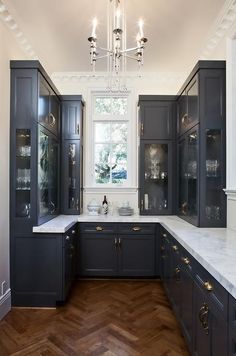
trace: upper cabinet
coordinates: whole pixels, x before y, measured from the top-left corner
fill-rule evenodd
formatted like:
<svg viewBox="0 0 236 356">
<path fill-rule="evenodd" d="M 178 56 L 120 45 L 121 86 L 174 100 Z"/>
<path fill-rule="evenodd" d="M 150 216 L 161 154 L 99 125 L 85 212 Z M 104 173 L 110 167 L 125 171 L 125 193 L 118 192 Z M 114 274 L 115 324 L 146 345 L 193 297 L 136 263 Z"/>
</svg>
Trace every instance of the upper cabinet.
<svg viewBox="0 0 236 356">
<path fill-rule="evenodd" d="M 82 137 L 83 125 L 82 127 L 83 119 L 83 107 L 84 105 L 81 96 L 62 96 L 62 138 L 65 139 L 81 139 Z"/>
<path fill-rule="evenodd" d="M 198 111 L 198 77 L 196 74 L 184 91 L 182 93 L 178 101 L 178 126 L 179 130 L 178 131 L 179 135 L 180 135 L 187 131 L 197 123 L 198 123 L 199 118 Z"/>
<path fill-rule="evenodd" d="M 165 139 L 170 140 L 175 138 L 175 124 L 176 120 L 175 117 L 176 105 L 173 101 L 174 96 L 147 96 L 143 95 L 139 97 L 139 114 L 140 136 L 141 139 L 161 139 L 161 140 Z"/>
<path fill-rule="evenodd" d="M 195 68 L 186 82 L 185 87 L 181 89 L 181 94 L 178 99 L 179 128 L 178 147 L 179 176 L 178 193 L 178 213 L 180 217 L 197 226 L 204 227 L 224 227 L 226 224 L 226 198 L 223 189 L 226 183 L 225 170 L 225 156 L 226 152 L 225 143 L 225 61 L 200 61 Z"/>
<path fill-rule="evenodd" d="M 38 225 L 49 220 L 59 213 L 60 209 L 59 188 L 60 166 L 60 140 L 59 136 L 60 118 L 60 103 L 59 94 L 38 61 L 11 61 L 11 143 L 10 176 L 11 228 L 14 233 L 32 233 L 32 226 Z"/>
<path fill-rule="evenodd" d="M 59 135 L 60 123 L 60 102 L 58 97 L 57 96 L 53 91 L 47 82 L 40 73 L 39 76 L 39 103 L 38 122 L 46 128 L 51 132 L 57 136 Z"/>
</svg>

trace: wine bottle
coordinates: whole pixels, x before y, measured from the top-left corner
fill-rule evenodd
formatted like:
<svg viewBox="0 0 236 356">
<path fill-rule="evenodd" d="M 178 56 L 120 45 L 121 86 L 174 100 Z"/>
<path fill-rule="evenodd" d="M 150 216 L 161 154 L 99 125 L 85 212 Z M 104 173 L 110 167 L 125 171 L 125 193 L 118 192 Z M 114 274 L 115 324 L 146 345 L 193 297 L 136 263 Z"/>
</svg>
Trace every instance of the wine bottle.
<svg viewBox="0 0 236 356">
<path fill-rule="evenodd" d="M 106 195 L 104 195 L 104 199 L 102 203 L 102 209 L 104 215 L 105 213 L 105 216 L 108 212 L 108 203 L 106 197 Z"/>
</svg>

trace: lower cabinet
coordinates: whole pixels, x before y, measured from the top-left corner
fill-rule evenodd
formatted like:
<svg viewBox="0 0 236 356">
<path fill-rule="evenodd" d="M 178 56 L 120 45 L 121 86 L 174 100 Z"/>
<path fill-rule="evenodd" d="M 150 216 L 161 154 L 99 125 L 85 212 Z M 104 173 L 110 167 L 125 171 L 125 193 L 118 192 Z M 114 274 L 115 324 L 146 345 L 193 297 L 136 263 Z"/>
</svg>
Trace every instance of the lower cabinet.
<svg viewBox="0 0 236 356">
<path fill-rule="evenodd" d="M 198 356 L 236 356 L 236 302 L 233 298 L 235 309 L 231 308 L 231 320 L 232 328 L 228 323 L 228 298 L 229 294 L 179 243 L 164 228 L 160 228 L 160 232 L 159 236 L 160 242 L 160 251 L 161 257 L 160 262 L 161 278 L 169 299 L 177 318 L 180 322 L 187 345 L 191 355 Z"/>
<path fill-rule="evenodd" d="M 73 280 L 75 276 L 75 256 L 77 236 L 76 231 L 76 226 L 74 226 L 65 234 L 34 234 L 27 236 L 14 236 L 11 240 L 11 257 L 12 261 L 11 270 L 11 282 L 12 306 L 43 307 L 55 306 L 57 302 L 64 302 L 69 292 Z"/>
<path fill-rule="evenodd" d="M 80 235 L 78 251 L 79 251 L 79 276 L 101 276 L 106 277 L 113 276 L 142 277 L 155 276 L 155 224 L 120 224 L 119 226 L 115 224 L 95 224 L 80 223 Z"/>
</svg>

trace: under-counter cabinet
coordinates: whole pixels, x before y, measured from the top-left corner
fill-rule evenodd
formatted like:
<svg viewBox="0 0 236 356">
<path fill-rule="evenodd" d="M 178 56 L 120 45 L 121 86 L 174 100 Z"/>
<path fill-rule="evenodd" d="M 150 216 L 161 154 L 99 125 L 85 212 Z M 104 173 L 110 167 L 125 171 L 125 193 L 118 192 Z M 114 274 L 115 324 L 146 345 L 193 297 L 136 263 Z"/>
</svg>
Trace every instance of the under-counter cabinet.
<svg viewBox="0 0 236 356">
<path fill-rule="evenodd" d="M 236 299 L 235 299 L 231 296 L 229 296 L 229 313 L 228 317 L 229 327 L 228 333 L 229 343 L 229 356 L 236 356 Z"/>
<path fill-rule="evenodd" d="M 161 257 L 160 262 L 161 266 L 161 276 L 169 299 L 182 328 L 190 353 L 195 356 L 227 356 L 229 351 L 229 355 L 235 355 L 235 331 L 236 319 L 235 315 L 236 305 L 235 299 L 231 297 L 231 304 L 228 324 L 228 302 L 229 294 L 177 241 L 177 240 L 161 227 L 160 232 L 160 251 Z"/>
<path fill-rule="evenodd" d="M 79 275 L 84 276 L 101 276 L 105 277 L 112 276 L 142 277 L 155 275 L 155 224 L 128 224 L 124 223 L 120 224 L 80 223 L 79 254 Z"/>
<path fill-rule="evenodd" d="M 22 235 L 15 237 L 11 244 L 11 254 L 12 258 L 11 279 L 12 301 L 12 306 L 41 307 L 55 306 L 59 302 L 64 302 L 68 294 L 73 281 L 75 277 L 76 270 L 77 230 L 76 225 L 64 234 L 41 234 L 39 233 L 26 236 Z"/>
<path fill-rule="evenodd" d="M 178 206 L 178 212 L 179 216 L 194 225 L 201 227 L 224 227 L 226 224 L 226 197 L 223 191 L 225 184 L 225 116 L 225 61 L 199 61 L 181 89 L 178 101 L 178 159 L 179 163 Z"/>
</svg>

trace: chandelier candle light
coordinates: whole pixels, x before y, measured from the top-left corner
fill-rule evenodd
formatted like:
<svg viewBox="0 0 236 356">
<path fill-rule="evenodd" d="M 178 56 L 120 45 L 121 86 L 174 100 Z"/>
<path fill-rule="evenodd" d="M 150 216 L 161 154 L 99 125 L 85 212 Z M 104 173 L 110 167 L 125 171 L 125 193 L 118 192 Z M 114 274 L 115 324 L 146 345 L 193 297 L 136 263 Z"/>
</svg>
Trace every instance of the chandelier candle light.
<svg viewBox="0 0 236 356">
<path fill-rule="evenodd" d="M 131 59 L 137 61 L 140 69 L 143 64 L 144 46 L 148 39 L 144 36 L 143 27 L 143 21 L 140 19 L 138 23 L 139 27 L 139 32 L 136 37 L 137 46 L 132 48 L 126 48 L 126 29 L 124 7 L 124 3 L 121 4 L 121 0 L 109 0 L 108 13 L 108 25 L 107 44 L 107 48 L 97 47 L 97 38 L 96 31 L 98 22 L 96 18 L 93 19 L 92 28 L 92 33 L 88 40 L 90 43 L 90 54 L 91 64 L 93 67 L 94 72 L 97 59 L 107 58 L 108 68 L 108 72 L 113 72 L 117 75 L 122 71 L 124 72 L 126 68 L 126 58 Z M 98 49 L 106 53 L 105 54 L 99 55 L 97 51 Z"/>
</svg>

